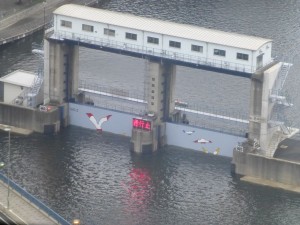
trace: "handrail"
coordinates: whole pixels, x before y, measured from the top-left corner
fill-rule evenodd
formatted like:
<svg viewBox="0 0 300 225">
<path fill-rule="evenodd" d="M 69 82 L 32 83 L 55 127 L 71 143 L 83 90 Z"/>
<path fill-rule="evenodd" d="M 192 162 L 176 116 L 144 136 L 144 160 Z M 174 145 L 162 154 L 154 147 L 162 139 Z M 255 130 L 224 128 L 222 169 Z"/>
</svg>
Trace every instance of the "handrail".
<svg viewBox="0 0 300 225">
<path fill-rule="evenodd" d="M 32 195 L 26 191 L 14 182 L 1 173 L 0 174 L 0 180 L 4 182 L 6 184 L 8 184 L 8 180 L 9 182 L 10 188 L 14 190 L 15 191 L 32 204 L 45 213 L 51 218 L 57 221 L 59 223 L 57 224 L 66 225 L 71 225 L 71 224 L 58 214 L 43 203 Z"/>
<path fill-rule="evenodd" d="M 98 45 L 104 47 L 112 47 L 118 49 L 144 54 L 166 58 L 174 60 L 179 60 L 185 62 L 192 63 L 198 65 L 202 65 L 231 70 L 236 71 L 247 73 L 252 73 L 257 70 L 253 66 L 236 63 L 231 62 L 223 60 L 220 60 L 203 57 L 199 57 L 191 55 L 155 48 L 151 48 L 143 46 L 125 43 L 126 42 L 113 41 L 113 40 L 84 35 L 72 32 L 62 31 L 53 31 L 53 34 L 49 34 L 50 38 L 57 39 L 66 39 L 86 43 Z M 264 66 L 265 66 L 273 62 L 273 58 L 270 62 L 266 62 Z"/>
</svg>

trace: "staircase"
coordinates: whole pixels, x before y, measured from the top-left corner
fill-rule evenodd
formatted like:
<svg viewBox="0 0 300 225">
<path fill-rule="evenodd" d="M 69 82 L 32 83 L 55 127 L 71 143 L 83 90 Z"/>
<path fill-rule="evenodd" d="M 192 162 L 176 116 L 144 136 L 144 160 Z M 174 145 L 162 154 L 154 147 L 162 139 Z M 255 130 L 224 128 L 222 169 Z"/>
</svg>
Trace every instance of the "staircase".
<svg viewBox="0 0 300 225">
<path fill-rule="evenodd" d="M 37 75 L 35 78 L 33 83 L 28 92 L 26 96 L 25 96 L 27 100 L 27 106 L 30 107 L 36 107 L 37 103 L 36 102 L 36 98 L 39 93 L 40 90 L 42 85 L 43 85 L 44 73 L 43 62 L 44 64 L 43 58 L 44 60 L 43 42 L 39 45 L 34 43 L 32 45 L 32 52 L 39 56 L 40 57 L 40 61 L 38 67 Z"/>
<path fill-rule="evenodd" d="M 287 99 L 284 95 L 282 89 L 284 85 L 287 76 L 290 68 L 293 65 L 289 63 L 282 63 L 281 67 L 276 80 L 274 84 L 273 88 L 270 92 L 269 99 L 271 102 L 275 104 L 272 110 L 273 112 L 273 118 L 269 118 L 268 124 L 270 127 L 270 131 L 278 128 L 278 130 L 274 132 L 270 140 L 268 147 L 266 151 L 266 157 L 272 158 L 277 148 L 279 143 L 285 138 L 282 137 L 291 135 L 290 129 L 286 125 L 286 119 L 284 113 L 287 107 L 293 106 L 293 104 L 289 101 Z"/>
<path fill-rule="evenodd" d="M 283 96 L 281 92 L 285 82 L 287 76 L 290 68 L 293 65 L 289 63 L 283 63 L 280 70 L 274 85 L 273 88 L 270 93 L 270 100 L 273 102 L 286 106 L 292 106 L 292 104 L 287 100 L 285 96 Z"/>
<path fill-rule="evenodd" d="M 281 67 L 281 69 L 278 75 L 277 81 L 278 81 L 276 85 L 278 87 L 274 87 L 278 90 L 281 90 L 283 87 L 287 76 L 290 68 L 293 65 L 289 63 L 283 63 Z"/>
<path fill-rule="evenodd" d="M 40 68 L 39 67 L 38 74 L 35 78 L 33 83 L 27 94 L 27 106 L 30 107 L 36 107 L 36 97 L 38 94 L 43 83 L 43 70 Z"/>
</svg>

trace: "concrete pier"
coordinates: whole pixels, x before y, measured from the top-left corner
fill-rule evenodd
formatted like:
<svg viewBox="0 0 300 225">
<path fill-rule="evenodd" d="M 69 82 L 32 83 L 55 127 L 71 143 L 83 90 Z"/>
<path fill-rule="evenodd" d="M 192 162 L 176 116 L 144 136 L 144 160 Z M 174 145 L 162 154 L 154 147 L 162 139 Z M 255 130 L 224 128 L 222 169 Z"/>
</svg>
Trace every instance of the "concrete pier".
<svg viewBox="0 0 300 225">
<path fill-rule="evenodd" d="M 243 149 L 234 149 L 233 154 L 232 167 L 233 165 L 233 173 L 241 177 L 241 180 L 254 183 L 292 191 L 300 192 L 300 153 L 299 155 L 300 147 L 300 140 L 290 139 L 288 138 L 279 143 L 278 147 L 275 154 L 273 158 L 267 157 L 261 152 L 256 149 L 255 150 L 251 144 L 243 143 Z"/>
<path fill-rule="evenodd" d="M 281 63 L 277 63 L 263 70 L 257 72 L 252 76 L 251 81 L 250 109 L 249 118 L 249 140 L 256 141 L 259 145 L 261 150 L 265 152 L 268 156 L 272 157 L 269 148 L 270 142 L 274 134 L 277 130 L 277 126 L 275 129 L 270 127 L 268 123 L 270 119 L 273 108 L 275 104 L 269 100 L 270 91 L 273 87 L 276 80 L 281 67 Z"/>
<path fill-rule="evenodd" d="M 291 137 L 296 134 L 299 130 L 295 128 L 290 128 L 285 126 L 283 121 L 278 121 L 272 119 L 272 114 L 281 112 L 274 112 L 276 104 L 283 109 L 290 106 L 285 97 L 279 94 L 285 80 L 286 72 L 291 64 L 279 63 L 275 63 L 257 72 L 251 77 L 251 91 L 248 140 L 233 150 L 232 172 L 242 177 L 241 179 L 246 181 L 284 188 L 290 190 L 299 190 L 295 187 L 300 186 L 300 167 L 299 152 L 294 155 L 299 157 L 287 159 L 280 157 L 277 152 L 281 152 L 284 157 L 291 149 Z M 282 152 L 282 146 L 286 146 Z M 296 147 L 298 152 L 300 147 Z M 300 146 L 300 141 L 297 145 Z M 282 144 L 286 141 L 286 144 Z M 295 151 L 295 147 L 292 151 Z"/>
<path fill-rule="evenodd" d="M 173 98 L 176 75 L 176 65 L 170 63 L 160 62 L 155 62 L 148 60 L 148 66 L 149 70 L 147 75 L 148 85 L 147 92 L 148 100 L 147 98 L 148 106 L 148 113 L 147 115 L 150 119 L 152 126 L 151 131 L 146 131 L 134 128 L 133 128 L 131 141 L 132 145 L 132 150 L 137 153 L 151 152 L 155 152 L 158 148 L 163 146 L 165 142 L 165 126 L 164 122 L 170 121 L 174 110 L 175 110 L 174 97 Z"/>
<path fill-rule="evenodd" d="M 147 74 L 149 82 L 148 85 L 149 86 L 147 95 L 148 97 L 147 101 L 148 103 L 148 111 L 155 114 L 157 118 L 156 123 L 159 124 L 164 121 L 169 120 L 170 114 L 175 108 L 174 101 L 174 89 L 176 77 L 176 65 L 170 63 L 158 62 L 149 61 L 149 73 Z"/>
<path fill-rule="evenodd" d="M 298 129 L 286 127 L 284 119 L 285 118 L 277 119 L 283 116 L 284 107 L 289 107 L 293 105 L 286 101 L 286 97 L 281 95 L 281 89 L 288 71 L 290 64 L 279 62 L 274 62 L 274 63 L 254 73 L 251 79 L 250 111 L 249 116 L 249 132 L 248 139 L 262 152 L 264 156 L 272 158 L 280 141 L 290 137 L 297 133 Z"/>
<path fill-rule="evenodd" d="M 44 44 L 44 55 L 45 59 L 44 72 L 44 104 L 52 103 L 59 104 L 70 101 L 76 98 L 76 94 L 78 91 L 78 82 L 79 60 L 79 46 L 75 45 L 70 45 L 54 40 L 45 39 Z"/>
</svg>

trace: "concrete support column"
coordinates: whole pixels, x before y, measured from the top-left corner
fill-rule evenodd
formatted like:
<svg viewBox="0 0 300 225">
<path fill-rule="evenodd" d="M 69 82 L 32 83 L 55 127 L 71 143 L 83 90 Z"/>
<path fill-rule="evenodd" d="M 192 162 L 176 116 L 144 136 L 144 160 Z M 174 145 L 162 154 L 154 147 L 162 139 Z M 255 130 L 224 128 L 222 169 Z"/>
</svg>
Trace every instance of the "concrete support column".
<svg viewBox="0 0 300 225">
<path fill-rule="evenodd" d="M 260 146 L 261 152 L 262 150 L 267 156 L 269 151 L 271 141 L 274 134 L 277 130 L 270 128 L 268 123 L 270 119 L 274 105 L 270 100 L 270 92 L 272 89 L 277 78 L 278 74 L 280 70 L 281 64 L 276 64 L 263 71 L 253 74 L 251 81 L 250 107 L 249 126 L 249 134 L 248 139 L 253 142 L 256 141 Z"/>
<path fill-rule="evenodd" d="M 160 122 L 169 120 L 170 114 L 174 109 L 175 105 L 174 104 L 174 90 L 176 75 L 176 65 L 168 63 L 153 62 L 149 61 L 149 72 L 148 76 L 150 77 L 149 88 L 148 87 L 149 92 L 147 96 L 150 99 L 147 99 L 148 103 L 148 111 L 156 115 L 157 119 L 156 123 L 160 125 Z"/>
<path fill-rule="evenodd" d="M 148 131 L 144 131 L 140 129 L 134 129 L 133 127 L 132 134 L 131 142 L 132 144 L 131 149 L 133 152 L 141 154 L 142 153 L 148 153 L 155 152 L 157 149 L 157 141 L 155 137 L 156 137 L 156 130 L 154 127 L 150 132 Z"/>
<path fill-rule="evenodd" d="M 75 45 L 70 45 L 55 40 L 45 39 L 44 42 L 45 44 L 44 48 L 45 52 L 44 79 L 44 103 L 50 103 L 48 102 L 59 104 L 69 101 L 76 98 L 76 93 L 78 89 L 78 75 L 79 67 L 78 69 L 79 61 L 79 47 Z"/>
<path fill-rule="evenodd" d="M 143 119 L 147 121 L 151 121 L 152 127 L 151 131 L 144 131 L 133 127 L 131 140 L 132 146 L 131 148 L 134 152 L 139 153 L 153 152 L 157 151 L 157 149 L 165 144 L 165 124 L 164 122 L 169 120 L 171 111 L 172 113 L 175 106 L 173 97 L 174 93 L 174 89 L 176 74 L 176 66 L 172 64 L 166 63 L 148 61 L 149 75 L 148 73 L 147 77 L 149 88 L 145 88 L 150 92 L 145 96 L 148 96 L 147 103 L 148 101 L 148 113 Z"/>
<path fill-rule="evenodd" d="M 258 74 L 253 74 L 251 78 L 251 86 L 250 97 L 249 118 L 249 132 L 248 139 L 253 140 L 255 139 L 260 140 L 261 132 L 261 125 L 262 107 L 263 79 L 264 73 L 263 75 L 263 72 Z"/>
</svg>

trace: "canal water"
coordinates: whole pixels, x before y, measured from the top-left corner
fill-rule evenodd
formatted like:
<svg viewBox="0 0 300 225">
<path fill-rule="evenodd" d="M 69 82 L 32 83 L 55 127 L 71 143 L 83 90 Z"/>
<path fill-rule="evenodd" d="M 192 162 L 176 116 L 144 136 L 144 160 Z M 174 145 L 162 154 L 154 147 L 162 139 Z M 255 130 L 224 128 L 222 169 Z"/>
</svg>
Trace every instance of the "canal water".
<svg viewBox="0 0 300 225">
<path fill-rule="evenodd" d="M 168 224 L 209 225 L 230 224 L 243 225 L 280 225 L 284 224 L 293 225 L 300 224 L 300 194 L 242 182 L 230 176 L 230 158 L 170 146 L 160 150 L 157 154 L 138 156 L 129 152 L 129 138 L 105 133 L 100 135 L 94 131 L 72 126 L 55 135 L 34 134 L 27 137 L 11 134 L 11 178 L 69 221 L 79 218 L 84 225 L 112 224 L 129 225 L 164 225 Z M 125 12 L 227 31 L 259 36 L 274 39 L 273 54 L 283 60 L 294 64 L 286 81 L 285 90 L 294 102 L 294 108 L 287 112 L 287 118 L 292 125 L 299 128 L 299 114 L 300 104 L 298 88 L 299 84 L 299 44 L 300 0 L 275 1 L 263 0 L 229 0 L 225 1 L 183 0 L 151 0 L 147 1 L 137 0 L 111 0 L 105 2 L 102 8 Z M 249 102 L 249 80 L 226 75 L 178 67 L 176 86 L 176 97 L 193 104 L 247 114 Z M 142 60 L 80 48 L 80 75 L 82 79 L 119 88 L 134 90 L 138 93 L 143 93 L 144 84 L 145 62 Z M 16 69 L 35 71 L 39 62 L 38 57 L 31 53 L 31 43 L 42 41 L 42 33 L 37 33 L 26 39 L 1 48 L 0 55 L 0 77 Z M 0 132 L 0 161 L 7 162 L 8 148 L 8 135 Z M 2 172 L 7 173 L 7 167 Z"/>
</svg>

